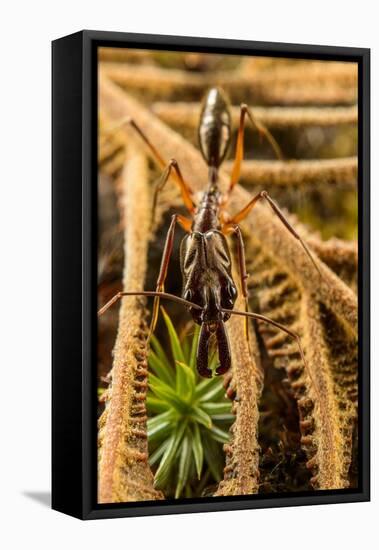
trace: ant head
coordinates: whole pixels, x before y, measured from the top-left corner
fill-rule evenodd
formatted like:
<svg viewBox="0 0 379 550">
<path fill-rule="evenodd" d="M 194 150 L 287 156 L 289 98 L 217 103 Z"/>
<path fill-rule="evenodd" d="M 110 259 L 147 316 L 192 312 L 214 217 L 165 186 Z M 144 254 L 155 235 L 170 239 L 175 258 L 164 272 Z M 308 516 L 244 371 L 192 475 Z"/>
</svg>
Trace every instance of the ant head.
<svg viewBox="0 0 379 550">
<path fill-rule="evenodd" d="M 182 297 L 202 309 L 190 308 L 190 313 L 197 324 L 208 323 L 210 331 L 214 332 L 217 322 L 229 320 L 230 315 L 221 309 L 232 309 L 237 297 L 237 290 L 231 274 L 232 261 L 225 237 L 219 230 L 212 230 L 205 233 L 195 232 L 188 235 L 182 241 L 180 254 L 183 279 L 183 290 Z"/>
<path fill-rule="evenodd" d="M 231 136 L 231 117 L 228 102 L 223 92 L 218 88 L 211 88 L 208 92 L 205 98 L 201 114 L 198 133 L 200 150 L 206 163 L 211 167 L 218 168 L 224 159 L 226 155 L 229 145 Z"/>
<path fill-rule="evenodd" d="M 197 324 L 207 324 L 209 332 L 215 332 L 219 322 L 226 321 L 230 318 L 230 314 L 223 310 L 233 309 L 238 293 L 235 285 L 232 279 L 221 281 L 218 278 L 219 273 L 213 273 L 213 277 L 207 281 L 189 281 L 184 290 L 183 295 L 184 299 L 201 307 L 201 309 L 190 308 L 189 310 L 194 320 Z"/>
</svg>

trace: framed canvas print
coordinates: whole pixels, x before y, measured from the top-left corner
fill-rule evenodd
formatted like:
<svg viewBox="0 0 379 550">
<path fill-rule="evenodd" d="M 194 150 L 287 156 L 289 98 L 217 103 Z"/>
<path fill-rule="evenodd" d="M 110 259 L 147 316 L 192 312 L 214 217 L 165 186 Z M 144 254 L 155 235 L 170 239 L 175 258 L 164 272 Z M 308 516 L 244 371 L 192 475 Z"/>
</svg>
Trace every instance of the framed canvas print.
<svg viewBox="0 0 379 550">
<path fill-rule="evenodd" d="M 369 50 L 363 49 L 85 31 L 53 41 L 53 508 L 83 519 L 361 501 L 369 500 Z"/>
</svg>

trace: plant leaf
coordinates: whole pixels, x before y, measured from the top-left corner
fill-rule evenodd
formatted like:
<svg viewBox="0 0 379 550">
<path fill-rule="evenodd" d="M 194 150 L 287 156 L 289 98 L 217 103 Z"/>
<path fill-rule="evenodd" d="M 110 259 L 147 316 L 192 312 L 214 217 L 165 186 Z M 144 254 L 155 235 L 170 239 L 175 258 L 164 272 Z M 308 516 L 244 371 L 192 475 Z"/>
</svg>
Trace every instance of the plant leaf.
<svg viewBox="0 0 379 550">
<path fill-rule="evenodd" d="M 163 454 L 168 444 L 168 440 L 166 440 L 150 455 L 149 460 L 149 464 L 152 466 L 158 461 Z"/>
<path fill-rule="evenodd" d="M 165 363 L 156 355 L 154 351 L 150 350 L 148 361 L 150 367 L 159 378 L 164 381 L 171 386 L 175 386 L 175 374 L 170 363 Z"/>
<path fill-rule="evenodd" d="M 177 385 L 177 392 L 182 399 L 189 402 L 191 401 L 195 388 L 196 381 L 194 372 L 190 368 L 188 365 L 179 361 L 176 361 Z"/>
<path fill-rule="evenodd" d="M 187 483 L 191 460 L 192 453 L 191 452 L 190 436 L 187 434 L 184 438 L 181 447 L 177 486 L 176 484 L 175 498 L 179 498 L 184 486 Z"/>
<path fill-rule="evenodd" d="M 191 352 L 189 340 L 186 336 L 184 339 L 181 339 L 181 344 L 182 350 L 185 358 L 185 362 L 188 366 L 190 359 L 190 352 Z"/>
<path fill-rule="evenodd" d="M 230 436 L 229 433 L 221 429 L 214 425 L 209 429 L 209 431 L 213 439 L 221 443 L 226 443 L 230 440 Z"/>
<path fill-rule="evenodd" d="M 200 479 L 203 466 L 204 454 L 200 431 L 198 424 L 194 422 L 192 433 L 193 431 L 192 449 L 194 456 L 196 468 L 197 477 Z"/>
<path fill-rule="evenodd" d="M 202 439 L 203 443 L 204 455 L 207 465 L 215 481 L 219 482 L 221 480 L 223 463 L 221 461 L 220 457 L 222 454 L 220 447 L 215 441 L 210 438 L 204 437 Z"/>
<path fill-rule="evenodd" d="M 233 423 L 235 420 L 235 415 L 231 413 L 226 413 L 224 414 L 212 414 L 211 417 L 213 422 L 226 422 Z"/>
<path fill-rule="evenodd" d="M 171 349 L 172 354 L 175 362 L 178 361 L 185 364 L 185 358 L 183 350 L 178 335 L 170 318 L 163 307 L 161 307 L 165 323 L 168 331 Z M 181 369 L 176 368 L 176 389 L 179 395 L 181 395 L 181 391 L 185 388 L 185 375 Z"/>
<path fill-rule="evenodd" d="M 153 396 L 154 395 L 147 395 L 146 402 L 149 413 L 153 413 L 158 414 L 164 412 L 166 412 L 170 405 L 166 400 L 163 400 Z"/>
<path fill-rule="evenodd" d="M 171 363 L 168 357 L 156 336 L 153 334 L 151 337 L 151 346 L 156 355 L 160 360 L 163 364 L 165 364 L 170 365 Z"/>
<path fill-rule="evenodd" d="M 212 401 L 216 401 L 220 399 L 224 396 L 225 392 L 225 390 L 223 386 L 222 385 L 221 380 L 217 379 L 218 385 L 214 385 L 216 386 L 210 388 L 208 392 L 203 394 L 200 399 L 201 402 Z"/>
<path fill-rule="evenodd" d="M 154 430 L 156 426 L 158 426 L 163 422 L 170 419 L 172 416 L 172 411 L 170 410 L 162 413 L 152 418 L 148 419 L 147 423 L 148 429 L 149 430 Z"/>
<path fill-rule="evenodd" d="M 172 354 L 175 361 L 180 361 L 185 363 L 185 359 L 179 338 L 177 333 L 170 318 L 163 307 L 161 307 L 162 312 L 169 336 Z"/>
<path fill-rule="evenodd" d="M 210 379 L 203 379 L 198 383 L 196 387 L 195 394 L 196 399 L 199 399 L 205 394 L 212 388 L 216 387 L 220 384 L 220 380 L 217 378 L 212 378 Z"/>
<path fill-rule="evenodd" d="M 169 434 L 172 428 L 174 417 L 173 411 L 168 411 L 167 413 L 163 413 L 153 418 L 148 420 L 147 424 L 148 432 L 149 444 Z"/>
<path fill-rule="evenodd" d="M 171 469 L 175 463 L 175 456 L 184 434 L 187 427 L 187 420 L 182 422 L 178 423 L 171 437 L 169 438 L 167 447 L 160 462 L 160 463 L 155 475 L 155 486 L 163 486 L 167 479 L 169 475 Z"/>
<path fill-rule="evenodd" d="M 149 444 L 164 441 L 167 436 L 172 432 L 172 421 L 166 421 L 160 425 L 155 428 L 151 433 L 148 433 L 149 443 Z"/>
<path fill-rule="evenodd" d="M 202 409 L 210 415 L 219 414 L 230 413 L 231 411 L 231 402 L 225 401 L 226 402 L 216 403 L 205 403 L 201 405 Z"/>
<path fill-rule="evenodd" d="M 151 391 L 160 399 L 168 402 L 172 406 L 179 411 L 183 413 L 187 412 L 188 406 L 177 394 L 175 390 L 152 374 L 149 372 L 149 382 Z"/>
<path fill-rule="evenodd" d="M 196 422 L 204 426 L 208 429 L 211 429 L 212 425 L 212 422 L 211 417 L 200 408 L 195 406 L 191 410 L 191 418 Z"/>
</svg>

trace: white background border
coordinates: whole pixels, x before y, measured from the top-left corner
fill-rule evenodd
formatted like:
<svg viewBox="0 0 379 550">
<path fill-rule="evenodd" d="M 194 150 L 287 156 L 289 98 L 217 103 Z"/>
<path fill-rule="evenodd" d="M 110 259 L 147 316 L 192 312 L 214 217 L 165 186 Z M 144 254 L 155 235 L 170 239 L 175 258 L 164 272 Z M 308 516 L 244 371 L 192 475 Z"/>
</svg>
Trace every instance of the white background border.
<svg viewBox="0 0 379 550">
<path fill-rule="evenodd" d="M 4 548 L 85 548 L 106 550 L 112 546 L 160 549 L 232 549 L 242 545 L 254 549 L 325 548 L 356 549 L 378 539 L 379 508 L 377 499 L 378 471 L 377 437 L 375 433 L 379 398 L 373 399 L 373 463 L 372 470 L 373 502 L 309 507 L 108 520 L 84 523 L 50 510 L 41 500 L 46 502 L 50 484 L 50 329 L 50 289 L 51 111 L 51 40 L 84 28 L 90 29 L 346 46 L 372 47 L 372 193 L 374 209 L 378 204 L 377 177 L 378 121 L 376 102 L 378 95 L 378 35 L 375 1 L 265 1 L 258 4 L 242 0 L 207 2 L 162 0 L 133 2 L 109 0 L 105 2 L 64 0 L 58 3 L 35 0 L 31 2 L 8 2 L 2 4 L 0 112 L 0 126 L 2 161 L 0 174 L 1 274 L 1 400 L 0 473 L 1 539 Z M 377 290 L 378 266 L 375 255 L 372 259 L 373 307 L 373 353 L 377 348 L 375 340 Z M 373 214 L 372 239 L 375 247 L 378 215 Z M 373 361 L 372 372 L 374 397 L 377 378 Z"/>
</svg>

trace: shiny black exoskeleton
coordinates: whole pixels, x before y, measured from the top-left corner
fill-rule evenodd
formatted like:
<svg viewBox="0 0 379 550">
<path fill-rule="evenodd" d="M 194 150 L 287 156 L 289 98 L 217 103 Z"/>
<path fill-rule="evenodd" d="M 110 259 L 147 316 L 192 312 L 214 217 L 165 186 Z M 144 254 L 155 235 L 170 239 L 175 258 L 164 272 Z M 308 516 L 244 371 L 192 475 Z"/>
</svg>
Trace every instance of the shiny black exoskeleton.
<svg viewBox="0 0 379 550">
<path fill-rule="evenodd" d="M 211 88 L 206 96 L 201 115 L 199 129 L 199 143 L 203 157 L 209 168 L 209 179 L 208 186 L 195 213 L 191 232 L 185 236 L 181 244 L 180 254 L 183 283 L 183 298 L 200 306 L 201 310 L 189 308 L 194 321 L 201 326 L 197 355 L 197 369 L 202 376 L 211 377 L 213 372 L 208 368 L 208 352 L 210 337 L 213 332 L 216 337 L 220 364 L 216 371 L 217 375 L 225 373 L 231 367 L 231 353 L 227 334 L 224 323 L 231 316 L 220 309 L 233 309 L 237 294 L 236 286 L 233 280 L 231 256 L 226 238 L 221 232 L 219 212 L 221 196 L 217 185 L 218 169 L 226 155 L 230 141 L 231 129 L 231 117 L 227 102 L 222 92 L 216 88 Z"/>
</svg>

